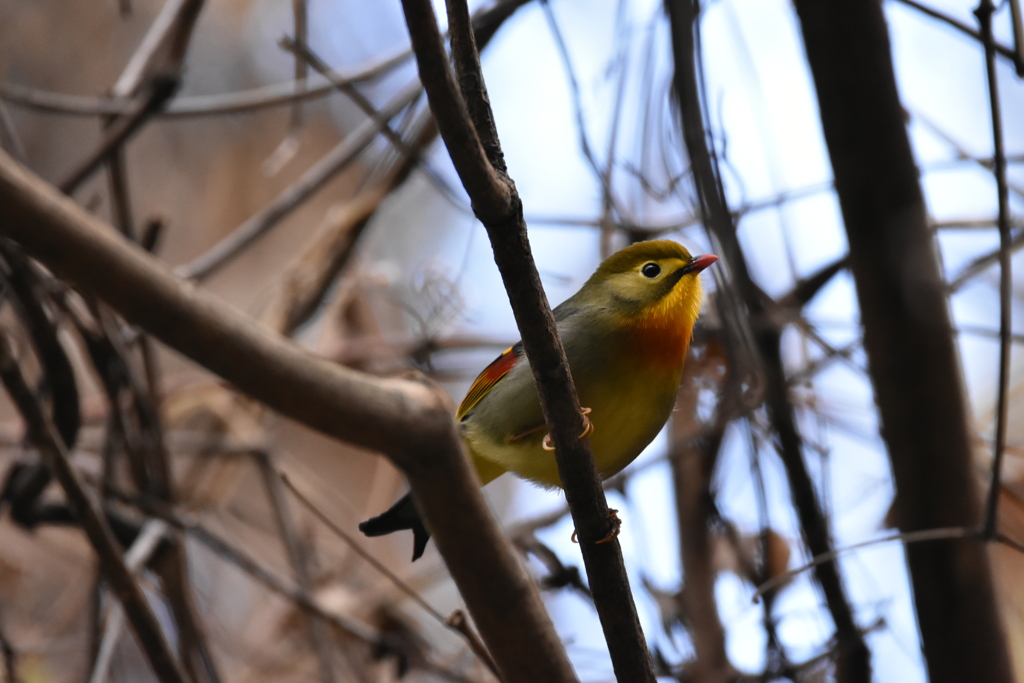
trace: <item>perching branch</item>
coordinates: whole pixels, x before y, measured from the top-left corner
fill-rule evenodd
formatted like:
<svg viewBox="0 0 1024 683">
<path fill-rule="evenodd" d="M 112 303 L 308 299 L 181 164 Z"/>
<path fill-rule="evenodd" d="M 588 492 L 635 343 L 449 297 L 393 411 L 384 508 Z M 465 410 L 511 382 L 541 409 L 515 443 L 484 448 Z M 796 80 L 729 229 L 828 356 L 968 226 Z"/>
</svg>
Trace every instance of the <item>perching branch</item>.
<svg viewBox="0 0 1024 683">
<path fill-rule="evenodd" d="M 493 123 L 464 0 L 449 0 L 447 8 L 459 86 L 450 71 L 441 35 L 429 0 L 402 0 L 422 80 L 440 132 L 477 216 L 486 228 L 536 382 L 542 409 L 554 444 L 559 473 L 580 540 L 581 549 L 617 679 L 654 682 L 653 664 L 635 610 L 618 542 L 595 544 L 609 532 L 608 509 L 587 440 L 577 436 L 584 433 L 582 415 L 562 345 L 530 251 L 521 201 L 510 178 L 504 172 L 498 139 Z"/>
<path fill-rule="evenodd" d="M 0 151 L 0 230 L 61 278 L 109 304 L 125 318 L 275 410 L 334 437 L 388 455 L 407 475 L 418 503 L 481 634 L 507 682 L 573 681 L 572 670 L 533 584 L 485 505 L 451 418 L 452 406 L 444 391 L 425 380 L 376 378 L 320 360 L 191 284 L 176 279 L 168 269 Z"/>
</svg>

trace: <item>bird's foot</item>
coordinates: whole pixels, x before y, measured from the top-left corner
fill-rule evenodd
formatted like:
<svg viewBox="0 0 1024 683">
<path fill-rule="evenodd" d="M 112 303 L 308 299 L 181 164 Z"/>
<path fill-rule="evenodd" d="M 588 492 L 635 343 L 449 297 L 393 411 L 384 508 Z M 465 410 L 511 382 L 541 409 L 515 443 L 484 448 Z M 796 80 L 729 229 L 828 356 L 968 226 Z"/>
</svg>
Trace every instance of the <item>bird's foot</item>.
<svg viewBox="0 0 1024 683">
<path fill-rule="evenodd" d="M 614 509 L 609 509 L 608 519 L 612 520 L 613 527 L 607 536 L 595 542 L 595 543 L 600 544 L 608 542 L 618 537 L 622 523 L 622 520 L 617 515 L 618 510 Z M 577 544 L 579 543 L 577 533 L 574 529 L 571 537 L 571 541 Z"/>
<path fill-rule="evenodd" d="M 618 537 L 622 524 L 622 520 L 617 515 L 618 510 L 610 508 L 608 518 L 612 523 L 612 528 L 608 535 L 595 542 L 599 544 L 605 543 L 613 540 Z"/>
<path fill-rule="evenodd" d="M 588 407 L 581 407 L 581 413 L 584 423 L 584 429 L 578 438 L 583 438 L 594 432 L 594 427 L 588 416 L 592 411 L 592 409 Z M 555 448 L 551 439 L 550 434 L 546 434 L 542 441 L 542 448 L 547 451 L 554 451 Z"/>
</svg>

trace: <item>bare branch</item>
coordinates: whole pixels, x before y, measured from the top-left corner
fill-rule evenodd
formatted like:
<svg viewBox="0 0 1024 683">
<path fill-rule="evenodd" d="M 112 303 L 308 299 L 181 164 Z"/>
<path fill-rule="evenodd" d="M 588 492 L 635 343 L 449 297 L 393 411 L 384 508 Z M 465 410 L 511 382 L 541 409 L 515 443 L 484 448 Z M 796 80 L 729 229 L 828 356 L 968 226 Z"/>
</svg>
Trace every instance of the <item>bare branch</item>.
<svg viewBox="0 0 1024 683">
<path fill-rule="evenodd" d="M 254 321 L 191 284 L 181 282 L 156 261 L 0 151 L 0 229 L 56 274 L 107 302 L 125 318 L 279 412 L 327 434 L 388 455 L 408 476 L 418 505 L 490 651 L 508 683 L 573 680 L 570 666 L 534 585 L 487 508 L 451 418 L 452 405 L 442 390 L 424 380 L 378 379 L 318 359 L 287 340 L 267 332 Z"/>
<path fill-rule="evenodd" d="M 916 0 L 898 0 L 898 1 L 948 25 L 979 42 L 983 42 L 982 34 L 968 25 L 944 13 Z M 993 42 L 994 48 L 999 55 L 1012 61 L 1017 65 L 1019 59 L 1016 52 L 1010 48 Z"/>
<path fill-rule="evenodd" d="M 381 111 L 381 119 L 364 121 L 333 149 L 314 164 L 294 183 L 286 189 L 266 207 L 243 223 L 205 253 L 176 269 L 176 274 L 181 278 L 203 280 L 241 254 L 244 249 L 261 237 L 293 211 L 304 201 L 350 164 L 366 149 L 381 130 L 380 120 L 391 120 L 420 96 L 421 90 L 419 83 L 414 82 L 397 94 Z"/>
<path fill-rule="evenodd" d="M 1000 274 L 1000 345 L 995 438 L 989 491 L 985 503 L 983 526 L 984 533 L 987 538 L 995 537 L 996 529 L 998 501 L 1001 487 L 1001 469 L 1006 446 L 1008 411 L 1008 395 L 1010 376 L 1012 320 L 1011 316 L 1012 298 L 1012 272 L 1009 194 L 1007 179 L 1002 119 L 995 60 L 996 56 L 992 25 L 992 14 L 996 11 L 992 0 L 982 0 L 975 12 L 981 26 L 981 34 L 985 51 L 994 151 L 994 174 L 997 185 L 998 221 L 1000 240 L 999 254 Z M 1024 68 L 1023 64 L 1018 64 L 1018 68 Z"/>
<path fill-rule="evenodd" d="M 730 664 L 726 651 L 724 630 L 720 620 L 714 591 L 716 575 L 712 562 L 710 527 L 714 507 L 711 491 L 711 481 L 726 422 L 720 418 L 721 428 L 710 438 L 699 435 L 699 419 L 697 413 L 699 394 L 696 380 L 705 368 L 710 352 L 700 363 L 691 351 L 687 360 L 672 422 L 672 446 L 668 459 L 671 466 L 684 582 L 677 598 L 687 616 L 687 626 L 693 641 L 696 658 L 689 670 L 694 680 L 700 683 L 726 683 L 735 680 L 738 672 Z"/>
<path fill-rule="evenodd" d="M 489 126 L 489 107 L 471 35 L 456 35 L 470 29 L 465 1 L 451 0 L 448 5 L 449 22 L 461 83 L 474 90 L 460 92 L 449 69 L 440 32 L 429 0 L 402 0 L 422 80 L 442 136 L 472 202 L 475 215 L 486 228 L 538 390 L 541 407 L 554 445 L 559 474 L 580 540 L 582 552 L 616 676 L 621 680 L 654 681 L 653 663 L 639 623 L 618 542 L 596 544 L 609 533 L 609 512 L 587 440 L 578 436 L 584 432 L 580 406 L 554 320 L 531 254 L 521 202 L 510 178 L 491 164 L 483 145 L 498 146 L 497 135 Z M 468 110 L 465 99 L 475 99 L 476 118 Z M 483 131 L 475 127 L 474 119 L 479 117 Z"/>
<path fill-rule="evenodd" d="M 414 589 L 370 554 L 348 534 L 327 517 L 306 495 L 301 492 L 284 472 L 276 471 L 275 473 L 302 504 L 355 552 L 421 607 L 433 618 L 465 639 L 474 652 L 495 676 L 499 677 L 498 669 L 486 648 L 476 640 L 476 635 L 468 628 L 468 624 L 460 625 L 452 624 L 451 617 L 447 619 L 431 605 Z"/>
<path fill-rule="evenodd" d="M 896 541 L 906 544 L 918 543 L 927 541 L 981 538 L 981 534 L 976 528 L 960 527 L 946 527 L 948 528 L 931 529 L 913 532 L 897 532 L 878 538 L 846 546 L 812 557 L 810 561 L 800 567 L 780 573 L 757 587 L 752 598 L 755 603 L 768 592 L 789 582 L 792 578 L 825 562 L 831 562 L 841 554 Z"/>
<path fill-rule="evenodd" d="M 417 1 L 404 1 L 403 6 L 419 68 L 420 78 L 425 85 L 430 106 L 438 123 L 438 128 L 461 179 L 473 203 L 474 211 L 485 225 L 508 221 L 515 211 L 513 195 L 506 179 L 500 176 L 491 165 L 470 115 L 462 92 L 458 89 L 448 65 L 448 58 L 431 4 Z"/>
<path fill-rule="evenodd" d="M 176 78 L 161 77 L 154 80 L 150 89 L 136 97 L 132 112 L 122 118 L 106 132 L 103 139 L 96 149 L 57 184 L 63 193 L 71 193 L 106 161 L 108 157 L 145 123 L 169 98 L 177 88 L 179 84 Z"/>
<path fill-rule="evenodd" d="M 262 475 L 265 487 L 277 524 L 280 535 L 294 572 L 299 591 L 308 596 L 312 595 L 313 585 L 309 568 L 308 547 L 301 539 L 289 509 L 277 470 L 270 454 L 265 451 L 255 451 L 254 456 Z M 333 683 L 335 678 L 330 635 L 325 621 L 317 617 L 310 615 L 308 624 L 311 643 L 318 658 L 321 683 Z"/>
<path fill-rule="evenodd" d="M 42 410 L 25 379 L 11 348 L 7 330 L 0 330 L 0 376 L 11 398 L 26 421 L 33 443 L 55 479 L 61 483 L 69 502 L 98 556 L 103 575 L 123 607 L 155 674 L 162 683 L 185 683 L 188 679 L 180 667 L 141 588 L 125 564 L 120 548 L 94 495 L 88 490 L 70 464 L 61 439 L 49 418 Z"/>
</svg>

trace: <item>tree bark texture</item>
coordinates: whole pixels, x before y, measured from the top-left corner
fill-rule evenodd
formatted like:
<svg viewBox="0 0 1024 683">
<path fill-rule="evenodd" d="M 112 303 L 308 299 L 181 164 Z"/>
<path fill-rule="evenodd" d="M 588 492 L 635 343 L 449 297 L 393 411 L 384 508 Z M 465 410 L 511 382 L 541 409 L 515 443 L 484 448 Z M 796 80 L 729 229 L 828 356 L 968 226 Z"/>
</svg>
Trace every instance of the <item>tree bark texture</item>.
<svg viewBox="0 0 1024 683">
<path fill-rule="evenodd" d="M 906 532 L 932 528 L 978 525 L 981 507 L 970 466 L 971 452 L 967 410 L 942 279 L 895 80 L 882 5 L 874 0 L 796 0 L 809 62 L 817 90 L 821 118 L 849 243 L 849 259 L 858 294 L 870 371 L 897 487 L 896 506 L 899 528 Z M 924 653 L 932 683 L 991 682 L 1011 681 L 1012 677 L 984 544 L 972 539 L 914 544 L 906 547 Z"/>
</svg>

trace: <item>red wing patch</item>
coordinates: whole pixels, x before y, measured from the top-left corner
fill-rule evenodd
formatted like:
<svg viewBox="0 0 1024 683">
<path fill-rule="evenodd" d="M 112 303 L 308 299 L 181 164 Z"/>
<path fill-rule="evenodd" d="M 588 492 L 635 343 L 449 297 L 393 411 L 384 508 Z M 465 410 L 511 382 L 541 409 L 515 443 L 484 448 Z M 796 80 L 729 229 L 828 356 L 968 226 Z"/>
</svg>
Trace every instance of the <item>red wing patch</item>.
<svg viewBox="0 0 1024 683">
<path fill-rule="evenodd" d="M 514 347 L 510 347 L 480 373 L 471 386 L 467 394 L 459 406 L 456 415 L 456 420 L 461 421 L 479 402 L 510 370 L 516 366 L 521 356 L 513 351 Z"/>
</svg>

